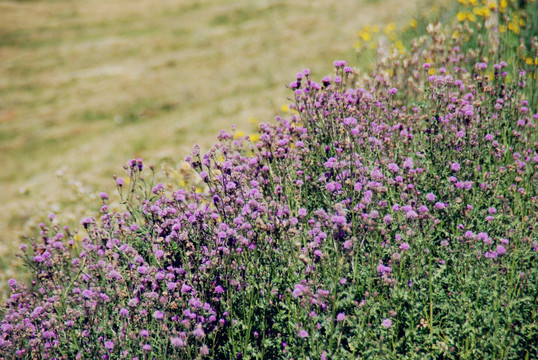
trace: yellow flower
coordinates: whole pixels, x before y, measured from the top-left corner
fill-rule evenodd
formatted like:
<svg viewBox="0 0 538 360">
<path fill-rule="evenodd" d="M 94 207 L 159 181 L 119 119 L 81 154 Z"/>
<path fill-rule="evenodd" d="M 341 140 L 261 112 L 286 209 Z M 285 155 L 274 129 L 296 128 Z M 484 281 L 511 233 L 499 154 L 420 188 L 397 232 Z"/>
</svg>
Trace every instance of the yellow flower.
<svg viewBox="0 0 538 360">
<path fill-rule="evenodd" d="M 393 23 L 389 23 L 384 29 L 385 34 L 388 34 L 394 31 L 395 29 L 395 24 Z"/>
<path fill-rule="evenodd" d="M 260 136 L 259 134 L 251 134 L 249 137 L 252 142 L 257 142 L 259 140 Z"/>
<path fill-rule="evenodd" d="M 431 67 L 433 68 L 430 68 L 429 73 L 429 75 L 434 75 L 435 73 L 435 68 Z"/>
<path fill-rule="evenodd" d="M 249 117 L 248 121 L 252 124 L 257 124 L 257 119 L 253 117 Z"/>
<path fill-rule="evenodd" d="M 361 39 L 365 41 L 369 41 L 371 40 L 371 36 L 369 32 L 364 30 L 362 31 L 361 31 L 359 35 Z"/>
<path fill-rule="evenodd" d="M 475 22 L 476 20 L 476 18 L 474 14 L 470 13 L 468 13 L 467 16 L 468 20 L 472 22 Z"/>
<path fill-rule="evenodd" d="M 373 25 L 371 29 L 372 33 L 378 33 L 379 31 L 380 30 L 378 25 Z"/>
<path fill-rule="evenodd" d="M 499 30 L 501 33 L 505 33 L 506 31 L 506 27 L 505 25 L 501 25 L 500 27 L 499 25 Z"/>
<path fill-rule="evenodd" d="M 518 24 L 511 22 L 508 25 L 508 29 L 516 34 L 516 35 L 520 33 L 520 28 Z"/>
<path fill-rule="evenodd" d="M 487 7 L 491 10 L 493 10 L 497 8 L 497 4 L 496 1 L 492 0 L 488 0 L 487 3 Z"/>
<path fill-rule="evenodd" d="M 281 111 L 286 113 L 290 111 L 288 110 L 290 110 L 288 105 L 287 104 L 283 104 L 281 107 Z"/>
<path fill-rule="evenodd" d="M 526 64 L 528 65 L 532 65 L 533 63 L 533 59 L 531 58 L 527 58 L 526 60 Z"/>
<path fill-rule="evenodd" d="M 478 16 L 479 16 L 487 18 L 490 16 L 490 11 L 487 7 L 483 6 L 485 7 L 475 7 L 472 12 Z"/>
<path fill-rule="evenodd" d="M 464 12 L 458 12 L 457 17 L 457 19 L 461 22 L 465 21 L 467 17 L 467 14 Z"/>
<path fill-rule="evenodd" d="M 234 133 L 234 138 L 237 139 L 244 136 L 245 135 L 244 131 L 239 130 Z"/>
<path fill-rule="evenodd" d="M 412 19 L 410 23 L 410 25 L 412 28 L 416 28 L 418 25 L 418 21 L 416 19 Z"/>
<path fill-rule="evenodd" d="M 452 35 L 452 39 L 459 39 L 460 35 L 459 31 L 455 30 L 457 31 L 454 31 Z"/>
</svg>

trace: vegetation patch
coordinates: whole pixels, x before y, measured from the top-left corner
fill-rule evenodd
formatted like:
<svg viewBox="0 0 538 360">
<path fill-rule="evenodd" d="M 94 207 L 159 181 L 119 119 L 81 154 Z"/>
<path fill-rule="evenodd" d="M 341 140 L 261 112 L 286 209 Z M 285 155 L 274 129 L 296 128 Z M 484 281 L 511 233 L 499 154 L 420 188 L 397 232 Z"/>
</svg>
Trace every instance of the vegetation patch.
<svg viewBox="0 0 538 360">
<path fill-rule="evenodd" d="M 115 205 L 107 193 L 101 193 L 99 215 L 82 219 L 83 232 L 61 224 L 53 213 L 40 226 L 41 238 L 20 247 L 33 278 L 28 282 L 9 280 L 12 294 L 2 309 L 0 348 L 2 358 L 78 358 L 353 359 L 359 358 L 460 359 L 533 359 L 538 357 L 538 240 L 535 227 L 538 216 L 538 115 L 535 92 L 538 45 L 532 20 L 537 15 L 533 0 L 524 8 L 513 2 L 461 0 L 452 21 L 430 24 L 406 46 L 388 46 L 369 74 L 360 74 L 344 61 L 334 61 L 334 74 L 318 80 L 306 68 L 288 85 L 293 97 L 273 123 L 260 123 L 258 132 L 250 136 L 237 129 L 219 132 L 218 143 L 204 155 L 197 145 L 185 160 L 194 172 L 181 169 L 182 186 L 170 187 L 154 181 L 154 168 L 135 158 L 125 165 L 126 176 L 115 178 L 120 205 Z"/>
</svg>

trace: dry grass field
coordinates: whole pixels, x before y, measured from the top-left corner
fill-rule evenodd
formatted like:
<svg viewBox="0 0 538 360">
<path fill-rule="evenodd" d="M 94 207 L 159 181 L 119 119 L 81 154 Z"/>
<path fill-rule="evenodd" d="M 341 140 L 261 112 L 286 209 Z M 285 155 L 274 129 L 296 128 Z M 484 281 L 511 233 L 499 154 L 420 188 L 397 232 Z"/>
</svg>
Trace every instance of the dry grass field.
<svg viewBox="0 0 538 360">
<path fill-rule="evenodd" d="M 308 66 L 316 78 L 332 73 L 332 60 L 344 59 L 354 66 L 359 64 L 353 46 L 357 30 L 365 24 L 408 23 L 416 10 L 417 1 L 389 0 L 296 0 L 172 0 L 4 1 L 0 2 L 0 214 L 0 280 L 3 284 L 19 269 L 13 261 L 22 234 L 28 233 L 28 227 L 54 210 L 65 221 L 79 222 L 80 216 L 91 214 L 99 205 L 99 200 L 90 200 L 96 207 L 87 206 L 89 196 L 100 190 L 113 192 L 112 174 L 122 174 L 122 164 L 134 157 L 142 157 L 159 168 L 160 164 L 179 164 L 195 142 L 208 149 L 221 128 L 229 128 L 234 123 L 247 133 L 254 131 L 256 121 L 270 121 L 281 109 L 289 94 L 284 85 L 294 80 L 295 73 Z"/>
</svg>

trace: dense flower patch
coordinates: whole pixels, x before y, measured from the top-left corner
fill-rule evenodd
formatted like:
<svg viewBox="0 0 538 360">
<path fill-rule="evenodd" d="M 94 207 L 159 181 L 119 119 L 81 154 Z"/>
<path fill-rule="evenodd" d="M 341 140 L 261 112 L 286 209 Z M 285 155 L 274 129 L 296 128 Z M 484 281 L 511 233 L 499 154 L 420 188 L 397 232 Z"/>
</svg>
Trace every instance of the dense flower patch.
<svg viewBox="0 0 538 360">
<path fill-rule="evenodd" d="M 205 155 L 196 147 L 187 160 L 206 185 L 202 193 L 185 189 L 167 191 L 161 184 L 153 185 L 141 160 L 131 160 L 125 167 L 129 180 L 116 179 L 126 212 L 108 211 L 108 194 L 103 194 L 100 219 L 84 218 L 85 237 L 53 223 L 41 224 L 41 238 L 23 251 L 35 276 L 31 284 L 9 281 L 14 293 L 6 303 L 0 334 L 0 358 L 95 358 L 338 359 L 407 357 L 449 359 L 501 358 L 514 359 L 538 357 L 538 284 L 536 220 L 538 216 L 538 141 L 536 104 L 526 96 L 537 80 L 498 52 L 492 62 L 473 49 L 462 51 L 464 36 L 447 38 L 440 25 L 428 27 L 429 34 L 414 41 L 408 51 L 398 51 L 378 63 L 372 75 L 359 76 L 343 61 L 335 61 L 335 75 L 315 82 L 306 68 L 289 86 L 294 95 L 289 118 L 277 117 L 275 124 L 261 124 L 256 141 L 221 131 L 218 144 Z"/>
</svg>

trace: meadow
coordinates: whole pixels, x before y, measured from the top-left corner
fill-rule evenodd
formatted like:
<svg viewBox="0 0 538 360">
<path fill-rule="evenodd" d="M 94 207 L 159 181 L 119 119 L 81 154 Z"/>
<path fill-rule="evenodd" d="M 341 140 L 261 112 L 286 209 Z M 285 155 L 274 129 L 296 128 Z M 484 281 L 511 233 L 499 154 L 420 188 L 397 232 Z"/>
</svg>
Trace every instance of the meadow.
<svg viewBox="0 0 538 360">
<path fill-rule="evenodd" d="M 390 0 L 385 2 L 344 0 L 336 4 L 330 1 L 192 1 L 174 0 L 158 1 L 94 0 L 89 2 L 57 1 L 0 1 L 0 147 L 0 277 L 2 283 L 22 270 L 13 261 L 22 237 L 29 234 L 28 228 L 35 228 L 42 218 L 55 211 L 64 223 L 78 224 L 81 218 L 99 210 L 94 201 L 100 191 L 112 191 L 111 176 L 120 173 L 122 164 L 132 157 L 142 157 L 158 166 L 181 172 L 181 163 L 195 142 L 209 150 L 220 129 L 235 123 L 246 132 L 255 132 L 258 123 L 274 117 L 288 101 L 285 86 L 299 68 L 308 67 L 320 74 L 330 74 L 333 58 L 357 59 L 353 45 L 359 27 L 375 22 L 405 24 L 415 13 L 415 1 Z M 0 298 L 5 299 L 8 293 L 2 290 Z M 399 10 L 389 12 L 383 11 L 386 7 Z"/>
<path fill-rule="evenodd" d="M 288 102 L 274 121 L 260 122 L 257 131 L 246 132 L 236 125 L 220 131 L 215 146 L 195 145 L 185 160 L 190 168 L 167 169 L 162 182 L 157 168 L 138 157 L 128 161 L 115 179 L 115 192 L 101 192 L 94 201 L 98 210 L 82 219 L 77 229 L 62 221 L 60 212 L 51 214 L 39 224 L 40 235 L 21 246 L 22 256 L 32 276 L 29 280 L 9 279 L 12 294 L 2 309 L 0 356 L 4 358 L 311 359 L 538 359 L 538 238 L 536 231 L 538 212 L 538 118 L 537 97 L 538 35 L 536 2 L 457 0 L 435 20 L 414 18 L 406 29 L 365 25 L 352 39 L 359 57 L 377 51 L 378 57 L 368 71 L 362 71 L 345 60 L 332 61 L 333 71 L 329 76 L 302 65 L 287 81 Z"/>
</svg>

